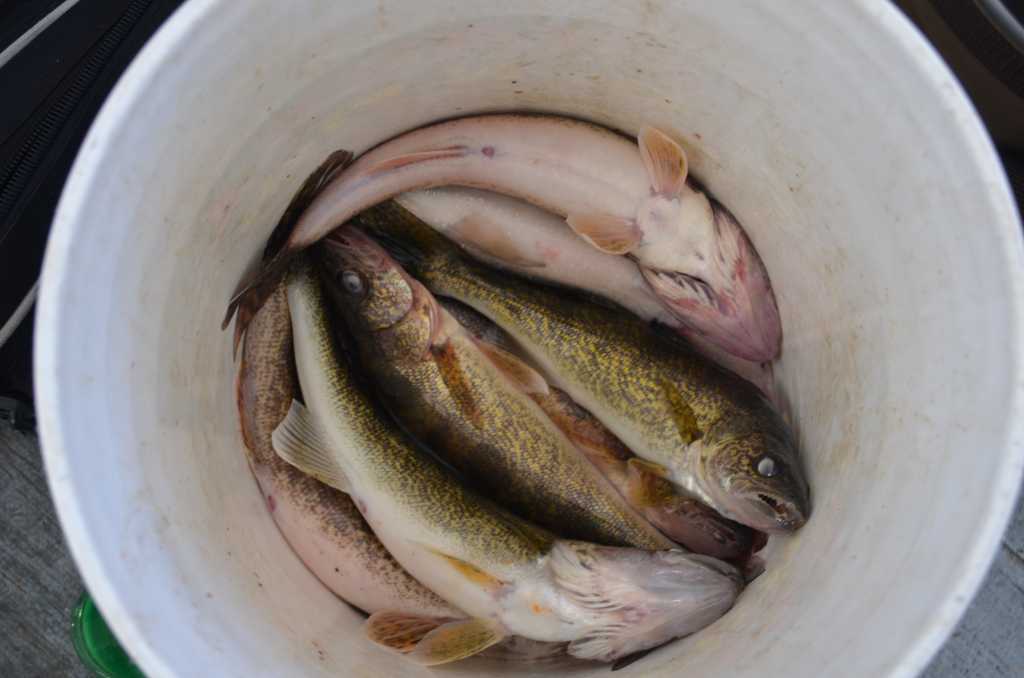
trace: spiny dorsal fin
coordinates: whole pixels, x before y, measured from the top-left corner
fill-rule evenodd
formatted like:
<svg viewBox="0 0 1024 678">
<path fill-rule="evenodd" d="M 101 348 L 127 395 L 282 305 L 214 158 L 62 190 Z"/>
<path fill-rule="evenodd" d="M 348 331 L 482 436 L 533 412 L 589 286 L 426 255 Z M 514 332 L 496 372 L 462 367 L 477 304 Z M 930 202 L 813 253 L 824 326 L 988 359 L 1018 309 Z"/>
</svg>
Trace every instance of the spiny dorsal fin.
<svg viewBox="0 0 1024 678">
<path fill-rule="evenodd" d="M 274 449 L 280 457 L 300 470 L 328 485 L 344 492 L 351 491 L 348 479 L 331 452 L 330 445 L 320 426 L 306 407 L 294 399 L 285 418 L 272 434 L 272 443 Z"/>
</svg>

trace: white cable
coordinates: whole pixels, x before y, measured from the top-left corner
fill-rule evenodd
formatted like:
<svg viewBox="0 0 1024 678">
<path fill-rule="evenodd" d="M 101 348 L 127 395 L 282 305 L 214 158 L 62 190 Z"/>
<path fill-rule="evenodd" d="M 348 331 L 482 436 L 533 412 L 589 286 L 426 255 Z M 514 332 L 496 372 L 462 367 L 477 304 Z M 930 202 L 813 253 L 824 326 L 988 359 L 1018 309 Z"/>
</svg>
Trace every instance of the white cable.
<svg viewBox="0 0 1024 678">
<path fill-rule="evenodd" d="M 13 313 L 0 329 L 0 347 L 2 347 L 18 327 L 33 305 L 37 295 L 39 284 L 38 278 L 32 287 L 19 304 Z"/>
<path fill-rule="evenodd" d="M 0 53 L 0 69 L 35 38 L 76 4 L 80 0 L 66 0 L 30 28 Z"/>
</svg>

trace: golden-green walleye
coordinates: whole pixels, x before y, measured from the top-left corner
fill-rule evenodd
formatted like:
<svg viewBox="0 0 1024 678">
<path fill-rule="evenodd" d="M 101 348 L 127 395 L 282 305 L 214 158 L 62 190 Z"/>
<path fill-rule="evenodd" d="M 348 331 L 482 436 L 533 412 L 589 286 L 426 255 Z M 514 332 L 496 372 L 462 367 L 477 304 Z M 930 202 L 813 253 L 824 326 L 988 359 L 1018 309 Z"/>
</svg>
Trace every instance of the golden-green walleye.
<svg viewBox="0 0 1024 678">
<path fill-rule="evenodd" d="M 743 584 L 736 568 L 715 559 L 676 551 L 646 551 L 559 540 L 472 493 L 434 459 L 380 416 L 336 351 L 323 292 L 314 275 L 307 269 L 292 273 L 288 288 L 297 370 L 306 406 L 294 402 L 285 420 L 273 434 L 274 449 L 289 462 L 350 495 L 383 544 L 411 575 L 471 617 L 463 620 L 440 620 L 388 612 L 376 612 L 367 622 L 368 637 L 423 664 L 440 664 L 472 655 L 511 634 L 542 641 L 569 642 L 569 653 L 577 657 L 609 661 L 698 630 L 728 611 Z"/>
<path fill-rule="evenodd" d="M 360 364 L 384 402 L 405 429 L 459 471 L 473 485 L 516 514 L 559 535 L 612 546 L 631 546 L 650 549 L 671 548 L 674 544 L 632 508 L 530 396 L 531 391 L 547 392 L 547 384 L 534 370 L 510 354 L 478 341 L 444 310 L 424 287 L 410 278 L 382 248 L 357 230 L 342 228 L 315 246 L 330 292 L 358 352 Z"/>
<path fill-rule="evenodd" d="M 713 509 L 682 492 L 670 482 L 646 470 L 629 449 L 591 414 L 572 400 L 565 392 L 550 386 L 546 393 L 538 389 L 530 394 L 550 418 L 606 477 L 631 505 L 669 538 L 694 552 L 730 560 L 747 558 L 753 550 L 763 545 L 763 535 L 757 535 L 749 528 L 724 518 Z M 471 308 L 453 299 L 441 297 L 437 300 L 456 320 L 480 341 L 490 343 L 523 359 L 522 351 L 506 333 L 489 320 Z"/>
<path fill-rule="evenodd" d="M 409 271 L 436 294 L 452 297 L 482 313 L 513 337 L 551 383 L 563 389 L 625 443 L 635 454 L 650 462 L 648 469 L 667 478 L 729 518 L 764 532 L 788 532 L 803 526 L 810 512 L 809 489 L 791 431 L 765 397 L 748 382 L 707 361 L 678 340 L 670 340 L 654 332 L 640 319 L 560 290 L 533 284 L 474 262 L 435 231 L 392 202 L 364 213 L 352 223 L 364 225 L 389 245 Z"/>
<path fill-rule="evenodd" d="M 347 495 L 314 479 L 283 460 L 274 452 L 271 441 L 272 433 L 285 417 L 298 390 L 292 351 L 292 334 L 285 289 L 282 283 L 269 297 L 265 305 L 255 313 L 245 335 L 236 387 L 240 421 L 248 459 L 271 514 L 282 534 L 301 560 L 329 589 L 349 603 L 369 613 L 388 610 L 411 614 L 441 617 L 462 617 L 462 613 L 418 582 L 400 566 L 375 536 Z"/>
</svg>

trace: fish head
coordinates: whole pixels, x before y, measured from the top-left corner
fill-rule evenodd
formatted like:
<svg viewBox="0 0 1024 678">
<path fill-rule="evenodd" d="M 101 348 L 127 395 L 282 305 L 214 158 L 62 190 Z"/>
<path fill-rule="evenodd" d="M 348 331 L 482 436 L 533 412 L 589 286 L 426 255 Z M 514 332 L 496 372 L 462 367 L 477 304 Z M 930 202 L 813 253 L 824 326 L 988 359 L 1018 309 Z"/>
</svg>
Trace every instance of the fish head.
<svg viewBox="0 0 1024 678">
<path fill-rule="evenodd" d="M 679 209 L 679 220 L 671 220 L 674 237 L 653 237 L 650 247 L 636 253 L 641 271 L 651 289 L 671 314 L 679 320 L 685 331 L 698 335 L 734 355 L 755 362 L 773 360 L 780 352 L 782 337 L 781 322 L 772 288 L 764 265 L 742 228 L 726 209 L 710 202 L 707 209 L 696 216 Z M 694 227 L 694 222 L 704 224 L 703 228 Z"/>
<path fill-rule="evenodd" d="M 711 499 L 714 506 L 726 517 L 760 531 L 771 533 L 788 533 L 800 528 L 806 523 L 811 511 L 809 486 L 791 434 L 784 427 L 750 426 L 748 430 L 736 430 L 734 422 L 722 421 L 712 427 L 700 442 L 698 479 L 702 488 Z"/>
<path fill-rule="evenodd" d="M 713 622 L 730 609 L 744 585 L 743 576 L 737 568 L 721 560 L 676 549 L 653 551 L 630 548 L 608 547 L 582 542 L 558 541 L 553 547 L 550 561 L 555 583 L 565 598 L 585 608 L 590 622 L 582 635 L 570 644 L 568 653 L 579 658 L 611 661 L 695 632 Z"/>
<path fill-rule="evenodd" d="M 377 243 L 360 230 L 352 226 L 345 226 L 336 230 L 319 244 L 319 263 L 328 292 L 355 337 L 373 337 L 381 342 L 376 348 L 387 353 L 408 351 L 424 341 L 430 330 L 430 310 L 433 300 L 422 285 L 408 275 L 398 263 Z"/>
</svg>

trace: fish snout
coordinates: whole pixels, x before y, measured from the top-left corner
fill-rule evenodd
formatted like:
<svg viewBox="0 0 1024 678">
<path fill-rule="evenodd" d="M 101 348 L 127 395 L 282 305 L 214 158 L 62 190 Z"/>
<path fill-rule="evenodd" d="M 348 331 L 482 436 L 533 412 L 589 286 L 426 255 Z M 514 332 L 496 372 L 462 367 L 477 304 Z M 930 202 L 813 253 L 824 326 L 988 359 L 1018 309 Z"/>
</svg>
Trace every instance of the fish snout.
<svg viewBox="0 0 1024 678">
<path fill-rule="evenodd" d="M 744 522 L 758 530 L 771 533 L 790 533 L 800 528 L 807 522 L 810 512 L 809 500 L 794 500 L 781 497 L 773 493 L 759 491 L 753 493 L 747 497 L 744 503 L 749 507 Z"/>
</svg>

